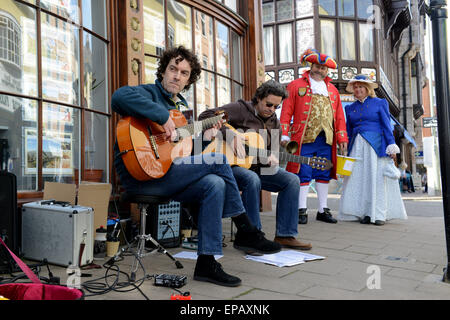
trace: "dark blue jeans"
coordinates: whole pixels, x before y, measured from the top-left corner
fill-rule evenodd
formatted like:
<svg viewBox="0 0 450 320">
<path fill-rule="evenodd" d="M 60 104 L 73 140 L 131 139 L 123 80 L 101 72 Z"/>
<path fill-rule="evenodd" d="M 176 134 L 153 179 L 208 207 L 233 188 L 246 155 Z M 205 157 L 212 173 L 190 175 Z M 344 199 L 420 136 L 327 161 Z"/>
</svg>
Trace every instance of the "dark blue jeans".
<svg viewBox="0 0 450 320">
<path fill-rule="evenodd" d="M 222 218 L 232 217 L 246 212 L 245 211 L 235 179 L 225 156 L 217 154 L 207 154 L 187 157 L 173 163 L 170 169 L 162 178 L 143 182 L 135 180 L 127 174 L 121 174 L 121 183 L 130 194 L 142 194 L 162 196 L 171 196 L 174 201 L 193 203 L 199 203 L 198 230 L 198 254 L 217 255 L 222 255 Z"/>
<path fill-rule="evenodd" d="M 267 175 L 263 174 L 259 175 L 253 171 L 241 167 L 235 166 L 231 168 L 239 187 L 242 192 L 243 203 L 248 216 L 251 222 L 260 230 L 262 228 L 259 211 L 260 207 L 260 189 L 272 192 L 278 192 L 276 211 L 276 236 L 286 237 L 291 236 L 296 237 L 298 234 L 298 198 L 300 187 L 300 182 L 298 176 L 283 169 L 278 167 L 276 172 L 271 175 Z"/>
</svg>

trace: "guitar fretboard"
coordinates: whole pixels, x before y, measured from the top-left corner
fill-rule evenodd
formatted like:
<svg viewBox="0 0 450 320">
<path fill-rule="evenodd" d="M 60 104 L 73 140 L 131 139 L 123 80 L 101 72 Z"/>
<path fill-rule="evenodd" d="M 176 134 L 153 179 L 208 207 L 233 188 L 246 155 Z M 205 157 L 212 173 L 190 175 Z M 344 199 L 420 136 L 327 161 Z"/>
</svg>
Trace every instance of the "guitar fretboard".
<svg viewBox="0 0 450 320">
<path fill-rule="evenodd" d="M 192 123 L 182 127 L 176 129 L 177 133 L 177 136 L 181 138 L 185 138 L 194 135 L 212 127 L 216 124 L 221 120 L 223 119 L 223 115 L 222 114 L 217 116 L 205 119 L 205 120 L 200 121 L 196 121 Z"/>
<path fill-rule="evenodd" d="M 291 154 L 286 152 L 276 152 L 274 151 L 272 152 L 268 150 L 255 148 L 251 147 L 248 146 L 248 151 L 246 150 L 248 155 L 255 156 L 256 156 L 260 159 L 269 157 L 272 154 L 276 155 L 280 161 L 285 162 L 285 161 L 303 164 L 308 164 L 309 166 L 311 158 L 298 155 Z M 246 148 L 247 150 L 247 145 Z"/>
</svg>

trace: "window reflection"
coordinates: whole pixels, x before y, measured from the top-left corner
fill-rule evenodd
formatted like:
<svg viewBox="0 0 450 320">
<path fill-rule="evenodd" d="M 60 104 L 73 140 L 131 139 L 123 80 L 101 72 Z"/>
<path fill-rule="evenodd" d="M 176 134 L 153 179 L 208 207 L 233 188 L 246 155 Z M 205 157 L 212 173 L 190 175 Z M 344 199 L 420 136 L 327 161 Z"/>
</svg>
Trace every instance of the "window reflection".
<svg viewBox="0 0 450 320">
<path fill-rule="evenodd" d="M 144 47 L 145 53 L 160 56 L 166 47 L 165 40 L 164 8 L 164 0 L 144 0 L 143 2 L 144 10 L 143 14 L 144 18 Z"/>
<path fill-rule="evenodd" d="M 301 20 L 297 21 L 296 25 L 297 45 L 297 54 L 298 56 L 302 54 L 306 49 L 314 47 L 314 20 L 312 19 L 303 19 L 305 20 Z"/>
<path fill-rule="evenodd" d="M 202 71 L 200 79 L 196 84 L 196 93 L 197 102 L 196 104 L 197 110 L 196 117 L 205 110 L 216 107 L 215 100 L 215 85 L 214 74 L 206 71 Z"/>
<path fill-rule="evenodd" d="M 231 102 L 231 81 L 223 77 L 218 76 L 218 107 L 222 106 Z"/>
<path fill-rule="evenodd" d="M 373 13 L 373 0 L 358 0 L 357 2 L 358 12 L 358 16 L 359 18 L 368 19 Z"/>
<path fill-rule="evenodd" d="M 145 56 L 145 83 L 154 83 L 157 78 L 156 75 L 157 70 L 158 66 L 158 61 L 157 59 L 153 57 Z"/>
<path fill-rule="evenodd" d="M 335 4 L 335 0 L 319 0 L 319 6 L 318 11 L 319 9 L 319 15 L 336 15 Z"/>
<path fill-rule="evenodd" d="M 106 13 L 105 0 L 82 0 L 82 18 L 83 26 L 105 38 L 107 38 L 106 32 L 107 30 L 106 21 Z"/>
<path fill-rule="evenodd" d="M 241 43 L 241 39 L 236 33 L 232 31 L 231 34 L 233 52 L 232 56 L 233 62 L 232 66 L 233 70 L 233 79 L 237 81 L 242 81 L 242 58 Z"/>
<path fill-rule="evenodd" d="M 263 14 L 263 23 L 271 23 L 275 21 L 274 7 L 274 3 L 272 2 L 267 2 L 269 3 L 264 3 L 262 4 Z"/>
<path fill-rule="evenodd" d="M 42 78 L 43 96 L 46 98 L 71 104 L 79 104 L 79 37 L 78 29 L 72 25 L 50 15 L 42 13 L 42 22 L 41 33 L 42 42 L 41 46 L 42 54 Z"/>
<path fill-rule="evenodd" d="M 239 0 L 225 0 L 224 3 L 224 4 L 235 12 L 237 12 L 237 1 Z"/>
<path fill-rule="evenodd" d="M 84 80 L 84 94 L 86 101 L 85 107 L 104 112 L 108 112 L 107 81 L 107 48 L 104 42 L 84 31 L 83 36 Z"/>
<path fill-rule="evenodd" d="M 179 45 L 183 45 L 190 50 L 192 47 L 192 32 L 191 11 L 190 7 L 181 4 L 173 0 L 168 0 L 168 22 L 169 30 L 173 30 L 173 35 L 169 34 L 169 47 L 174 47 Z"/>
<path fill-rule="evenodd" d="M 230 57 L 229 48 L 228 27 L 218 21 L 216 24 L 216 50 L 217 68 L 217 72 L 230 77 Z"/>
<path fill-rule="evenodd" d="M 37 157 L 38 153 L 37 134 L 37 101 L 5 95 L 0 95 L 0 170 L 6 170 L 16 175 L 17 181 L 17 188 L 19 191 L 26 190 L 37 190 Z M 29 131 L 31 134 L 26 135 Z M 31 170 L 26 169 L 31 168 Z"/>
<path fill-rule="evenodd" d="M 341 16 L 352 17 L 355 15 L 354 11 L 354 0 L 338 0 L 339 15 Z"/>
<path fill-rule="evenodd" d="M 58 15 L 68 19 L 75 22 L 75 23 L 79 23 L 79 15 L 78 0 L 41 0 L 40 5 L 41 7 L 50 11 Z"/>
<path fill-rule="evenodd" d="M 16 3 L 8 7 L 8 12 L 4 11 L 0 11 L 0 90 L 34 96 L 37 96 L 37 57 L 36 34 L 36 17 L 35 10 L 28 7 L 22 4 Z"/>
<path fill-rule="evenodd" d="M 107 156 L 108 156 L 107 150 L 108 142 L 108 119 L 106 116 L 87 111 L 85 114 L 84 122 L 84 141 L 85 145 L 84 149 L 85 153 L 85 169 L 91 170 L 90 174 L 96 174 L 96 182 L 106 182 L 108 178 Z M 93 179 L 92 175 L 90 179 Z"/>
<path fill-rule="evenodd" d="M 80 152 L 79 141 L 80 143 L 79 134 L 80 114 L 79 110 L 73 108 L 65 107 L 54 104 L 43 103 L 43 126 L 42 149 L 42 170 L 44 181 L 53 181 L 69 183 L 73 183 L 74 169 L 79 168 L 79 160 Z"/>
<path fill-rule="evenodd" d="M 214 50 L 213 43 L 214 45 L 213 32 L 213 18 L 199 11 L 195 11 L 195 46 L 196 44 L 195 52 L 198 57 L 204 57 L 202 67 L 210 70 L 214 70 Z"/>
</svg>

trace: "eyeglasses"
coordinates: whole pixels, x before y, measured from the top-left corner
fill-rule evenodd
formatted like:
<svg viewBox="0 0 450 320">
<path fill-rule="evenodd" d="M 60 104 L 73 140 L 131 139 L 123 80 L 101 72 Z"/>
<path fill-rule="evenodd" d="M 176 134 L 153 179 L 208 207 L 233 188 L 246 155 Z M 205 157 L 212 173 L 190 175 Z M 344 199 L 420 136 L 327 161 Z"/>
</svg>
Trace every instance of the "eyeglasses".
<svg viewBox="0 0 450 320">
<path fill-rule="evenodd" d="M 270 103 L 266 102 L 265 105 L 269 108 L 274 107 L 275 109 L 279 109 L 280 107 L 280 105 L 275 105 L 272 103 Z"/>
</svg>

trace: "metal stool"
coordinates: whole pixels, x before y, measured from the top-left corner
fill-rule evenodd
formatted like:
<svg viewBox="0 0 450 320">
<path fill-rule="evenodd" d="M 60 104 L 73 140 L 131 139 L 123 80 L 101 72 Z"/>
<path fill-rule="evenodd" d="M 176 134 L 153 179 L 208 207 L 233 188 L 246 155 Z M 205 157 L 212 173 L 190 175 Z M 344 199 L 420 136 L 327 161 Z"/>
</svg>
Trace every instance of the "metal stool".
<svg viewBox="0 0 450 320">
<path fill-rule="evenodd" d="M 131 274 L 131 280 L 135 280 L 135 275 L 138 268 L 138 259 L 139 259 L 153 252 L 145 253 L 145 242 L 150 241 L 154 244 L 158 252 L 166 254 L 169 258 L 175 262 L 176 267 L 180 269 L 184 266 L 177 260 L 163 247 L 149 234 L 146 234 L 146 220 L 148 209 L 150 205 L 156 205 L 168 203 L 170 202 L 170 198 L 157 196 L 147 195 L 139 195 L 124 193 L 122 193 L 121 197 L 121 201 L 133 203 L 137 203 L 140 211 L 140 233 L 134 238 L 138 240 L 137 249 L 135 254 L 135 258 L 132 265 Z M 122 252 L 124 251 L 122 248 Z"/>
</svg>

